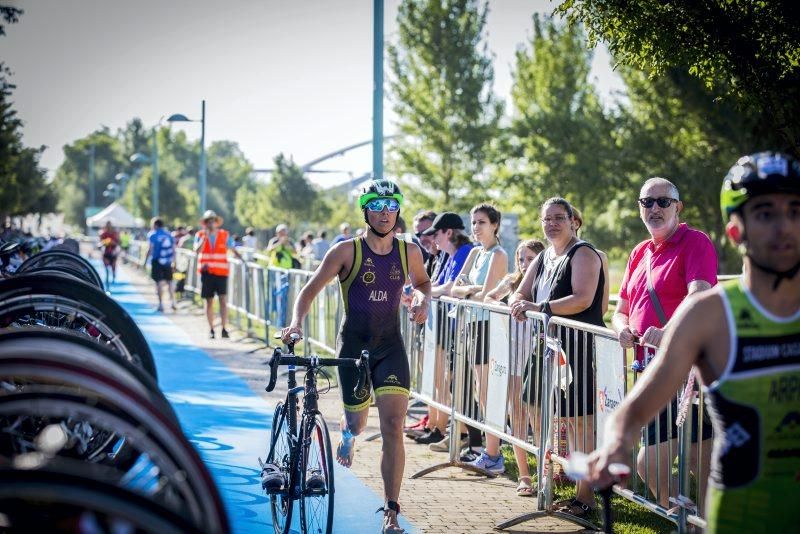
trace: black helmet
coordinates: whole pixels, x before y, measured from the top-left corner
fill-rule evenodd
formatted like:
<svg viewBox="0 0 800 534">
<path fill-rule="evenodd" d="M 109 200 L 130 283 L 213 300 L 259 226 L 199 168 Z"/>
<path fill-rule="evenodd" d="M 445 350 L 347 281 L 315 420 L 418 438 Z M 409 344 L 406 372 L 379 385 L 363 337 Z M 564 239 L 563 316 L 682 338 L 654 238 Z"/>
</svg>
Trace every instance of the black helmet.
<svg viewBox="0 0 800 534">
<path fill-rule="evenodd" d="M 787 193 L 800 194 L 800 164 L 793 157 L 777 152 L 760 152 L 740 158 L 737 162 L 728 172 L 723 181 L 720 197 L 720 201 L 723 219 L 727 220 L 733 212 L 741 208 L 747 200 L 755 196 L 773 193 Z"/>
</svg>

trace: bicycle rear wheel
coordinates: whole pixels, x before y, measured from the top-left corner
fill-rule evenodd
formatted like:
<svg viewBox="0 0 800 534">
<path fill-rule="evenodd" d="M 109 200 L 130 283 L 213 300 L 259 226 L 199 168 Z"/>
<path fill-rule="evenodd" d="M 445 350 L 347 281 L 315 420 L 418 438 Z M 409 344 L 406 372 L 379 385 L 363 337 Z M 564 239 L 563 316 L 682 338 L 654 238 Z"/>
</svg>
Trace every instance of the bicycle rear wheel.
<svg viewBox="0 0 800 534">
<path fill-rule="evenodd" d="M 271 512 L 274 530 L 276 534 L 286 533 L 290 532 L 294 498 L 292 488 L 288 487 L 291 480 L 292 451 L 291 447 L 292 439 L 287 421 L 283 402 L 279 402 L 275 409 L 272 422 L 272 435 L 270 449 L 267 456 L 266 463 L 271 463 L 277 465 L 285 477 L 286 483 L 281 491 L 269 495 Z"/>
<path fill-rule="evenodd" d="M 300 472 L 301 484 L 300 514 L 301 524 L 301 531 L 305 534 L 328 534 L 332 532 L 334 509 L 334 479 L 333 458 L 329 433 L 325 422 L 321 414 L 317 413 L 309 420 L 304 419 L 301 427 L 308 438 L 308 446 L 304 445 Z"/>
<path fill-rule="evenodd" d="M 63 269 L 84 281 L 104 291 L 104 286 L 100 276 L 90 262 L 78 254 L 63 249 L 57 250 L 53 249 L 32 256 L 23 262 L 17 270 L 18 274 L 27 273 L 32 273 L 39 270 L 46 269 Z"/>
</svg>

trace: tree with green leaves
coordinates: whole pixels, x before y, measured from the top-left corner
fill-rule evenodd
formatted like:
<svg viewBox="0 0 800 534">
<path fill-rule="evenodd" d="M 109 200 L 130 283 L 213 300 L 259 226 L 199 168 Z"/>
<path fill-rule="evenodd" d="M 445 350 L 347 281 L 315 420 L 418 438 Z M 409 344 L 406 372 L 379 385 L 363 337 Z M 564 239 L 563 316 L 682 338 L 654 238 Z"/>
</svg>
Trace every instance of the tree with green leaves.
<svg viewBox="0 0 800 534">
<path fill-rule="evenodd" d="M 592 42 L 604 41 L 618 62 L 636 67 L 653 77 L 676 71 L 696 77 L 708 88 L 724 96 L 731 97 L 750 114 L 759 117 L 752 129 L 765 146 L 800 155 L 800 80 L 800 12 L 793 1 L 785 0 L 713 0 L 709 1 L 681 0 L 666 2 L 659 0 L 566 0 L 557 8 L 558 12 L 585 26 Z"/>
<path fill-rule="evenodd" d="M 301 222 L 314 220 L 322 214 L 319 209 L 318 193 L 305 176 L 301 168 L 291 159 L 280 153 L 274 158 L 274 168 L 269 183 L 262 185 L 245 184 L 236 192 L 236 215 L 248 225 L 266 228 L 273 227 L 282 222 L 287 223 L 293 228 L 298 228 Z"/>
<path fill-rule="evenodd" d="M 11 72 L 5 64 L 0 61 L 0 221 L 4 221 L 6 216 L 21 215 L 29 213 L 51 211 L 55 204 L 55 198 L 52 190 L 46 179 L 45 171 L 39 167 L 39 160 L 45 147 L 34 148 L 24 146 L 22 139 L 22 120 L 18 117 L 11 101 L 11 96 L 15 86 L 8 80 Z M 5 25 L 17 22 L 23 10 L 12 7 L 0 6 L 0 36 L 5 35 Z"/>
<path fill-rule="evenodd" d="M 475 0 L 406 0 L 400 6 L 398 14 L 398 43 L 388 47 L 388 57 L 393 75 L 390 81 L 391 97 L 398 120 L 399 139 L 390 154 L 386 169 L 408 182 L 418 205 L 459 210 L 468 208 L 483 188 L 481 181 L 487 162 L 487 149 L 496 135 L 502 107 L 491 91 L 494 73 L 485 37 L 487 6 Z"/>
<path fill-rule="evenodd" d="M 587 50 L 585 36 L 578 26 L 569 27 L 550 18 L 534 15 L 530 46 L 517 50 L 512 93 L 512 121 L 496 173 L 496 188 L 504 191 L 500 206 L 519 212 L 521 230 L 527 234 L 539 234 L 538 210 L 543 201 L 552 196 L 563 196 L 580 207 L 589 222 L 605 210 L 606 202 L 599 197 L 619 187 L 619 177 L 613 170 L 614 133 L 615 123 L 613 117 L 607 116 L 589 79 L 591 52 Z M 599 191 L 596 185 L 602 181 L 604 187 Z"/>
</svg>

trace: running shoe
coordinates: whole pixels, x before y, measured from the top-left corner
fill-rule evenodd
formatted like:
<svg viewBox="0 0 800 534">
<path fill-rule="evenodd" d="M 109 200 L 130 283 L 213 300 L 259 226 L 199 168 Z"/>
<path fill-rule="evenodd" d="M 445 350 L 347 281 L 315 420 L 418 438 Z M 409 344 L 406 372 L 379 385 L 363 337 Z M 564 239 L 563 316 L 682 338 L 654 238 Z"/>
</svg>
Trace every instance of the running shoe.
<svg viewBox="0 0 800 534">
<path fill-rule="evenodd" d="M 415 424 L 404 427 L 404 431 L 407 435 L 411 431 L 422 430 L 426 429 L 429 421 L 428 415 L 426 415 Z"/>
<path fill-rule="evenodd" d="M 501 474 L 505 472 L 504 463 L 504 458 L 501 454 L 493 458 L 484 451 L 475 461 L 468 463 L 472 466 L 483 470 L 493 474 Z"/>
<path fill-rule="evenodd" d="M 442 440 L 444 437 L 440 430 L 435 428 L 430 432 L 419 437 L 414 440 L 420 444 L 428 444 L 435 443 Z"/>
<path fill-rule="evenodd" d="M 213 329 L 212 328 L 209 332 L 209 339 L 215 339 L 215 333 Z"/>
<path fill-rule="evenodd" d="M 221 337 L 224 338 L 228 338 L 230 337 L 229 332 L 225 329 L 223 328 L 221 331 Z"/>
<path fill-rule="evenodd" d="M 461 451 L 460 461 L 464 463 L 470 463 L 476 461 L 480 457 L 482 453 L 470 447 L 470 448 Z"/>
</svg>

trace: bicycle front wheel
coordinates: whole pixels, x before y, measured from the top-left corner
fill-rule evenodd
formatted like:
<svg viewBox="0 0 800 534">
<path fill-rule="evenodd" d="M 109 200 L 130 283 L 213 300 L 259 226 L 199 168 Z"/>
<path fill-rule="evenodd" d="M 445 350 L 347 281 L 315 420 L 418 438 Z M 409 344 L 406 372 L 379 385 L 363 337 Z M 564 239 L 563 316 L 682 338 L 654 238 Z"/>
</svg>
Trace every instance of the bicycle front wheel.
<svg viewBox="0 0 800 534">
<path fill-rule="evenodd" d="M 329 433 L 322 415 L 318 413 L 310 419 L 304 419 L 301 427 L 307 440 L 304 444 L 300 475 L 301 479 L 301 496 L 300 503 L 301 531 L 305 534 L 330 534 L 332 530 L 334 510 L 334 479 L 333 458 Z"/>
<path fill-rule="evenodd" d="M 270 507 L 275 534 L 281 534 L 290 532 L 294 497 L 290 486 L 291 480 L 290 476 L 292 461 L 292 440 L 287 419 L 288 414 L 283 402 L 278 402 L 274 412 L 271 429 L 272 433 L 270 450 L 267 455 L 266 463 L 274 464 L 279 467 L 285 478 L 284 487 L 278 492 L 269 494 Z"/>
</svg>

